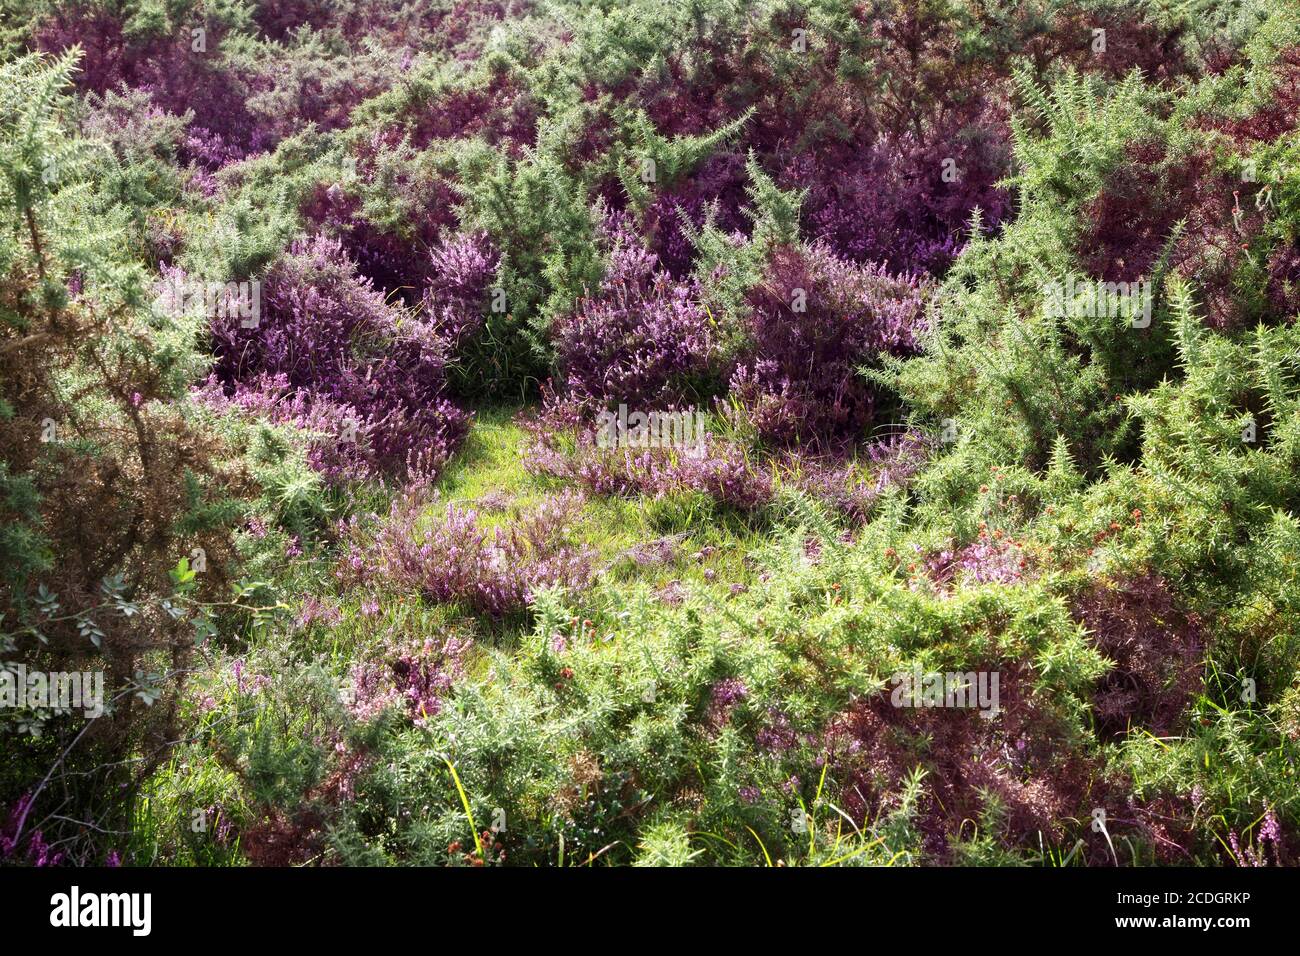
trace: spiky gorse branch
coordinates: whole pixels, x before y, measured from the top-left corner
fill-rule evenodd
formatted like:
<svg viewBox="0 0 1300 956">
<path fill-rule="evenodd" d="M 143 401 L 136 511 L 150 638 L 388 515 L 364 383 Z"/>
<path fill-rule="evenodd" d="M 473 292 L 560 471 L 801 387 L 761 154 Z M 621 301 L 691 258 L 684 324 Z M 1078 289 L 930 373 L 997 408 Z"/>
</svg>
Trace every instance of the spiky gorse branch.
<svg viewBox="0 0 1300 956">
<path fill-rule="evenodd" d="M 62 718 L 49 725 L 39 741 L 21 746 L 18 761 L 44 770 L 43 785 L 32 789 L 17 832 L 34 812 L 47 838 L 73 824 L 117 828 L 126 820 L 130 795 L 166 757 L 164 741 L 179 737 L 178 692 L 191 672 L 196 639 L 189 612 L 170 596 L 178 554 L 201 554 L 208 573 L 186 583 L 198 602 L 209 601 L 232 579 L 230 528 L 242 508 L 227 497 L 239 474 L 221 462 L 224 449 L 172 403 L 197 365 L 188 326 L 158 327 L 145 310 L 144 273 L 122 248 L 124 214 L 105 185 L 103 154 L 68 127 L 66 88 L 78 57 L 72 52 L 58 61 L 32 54 L 4 65 L 0 194 L 11 224 L 0 250 L 5 272 L 0 345 L 5 384 L 0 438 L 6 501 L 3 608 L 7 651 L 32 668 L 53 671 L 101 669 L 117 700 L 113 714 L 75 727 Z M 70 859 L 98 861 L 94 841 L 71 837 Z M 98 780 L 110 798 L 99 799 L 95 787 L 70 786 L 69 780 Z M 50 612 L 53 594 L 69 613 Z M 113 599 L 110 611 L 99 611 L 105 592 Z M 63 813 L 51 809 L 54 787 Z"/>
</svg>

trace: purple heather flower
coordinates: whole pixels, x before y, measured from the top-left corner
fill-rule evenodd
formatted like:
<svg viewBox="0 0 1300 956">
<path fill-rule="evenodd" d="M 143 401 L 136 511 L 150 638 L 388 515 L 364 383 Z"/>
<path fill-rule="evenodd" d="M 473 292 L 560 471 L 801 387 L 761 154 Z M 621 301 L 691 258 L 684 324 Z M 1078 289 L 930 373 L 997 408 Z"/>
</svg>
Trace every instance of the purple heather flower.
<svg viewBox="0 0 1300 956">
<path fill-rule="evenodd" d="M 310 436 L 308 462 L 334 484 L 396 472 L 436 473 L 468 429 L 469 417 L 447 402 L 445 371 L 451 348 L 443 327 L 458 296 L 471 295 L 451 278 L 436 313 L 412 318 L 393 305 L 357 269 L 339 241 L 320 236 L 296 242 L 261 282 L 259 322 L 248 329 L 239 315 L 214 317 L 211 328 L 217 359 L 212 376 L 198 397 L 216 409 L 236 408 L 297 426 Z M 476 307 L 464 305 L 464 322 Z"/>
<path fill-rule="evenodd" d="M 461 602 L 482 613 L 499 617 L 526 608 L 538 589 L 555 586 L 576 590 L 585 588 L 594 574 L 592 549 L 572 543 L 571 526 L 583 506 L 579 496 L 569 493 L 554 496 L 523 512 L 511 525 L 489 529 L 483 526 L 476 511 L 448 504 L 439 519 L 430 524 L 425 519 L 425 506 L 436 498 L 425 484 L 415 484 L 395 499 L 385 520 L 367 526 L 356 522 L 346 527 L 347 550 L 337 573 L 344 583 L 383 581 L 386 585 L 416 589 L 436 601 Z"/>
<path fill-rule="evenodd" d="M 729 708 L 749 694 L 749 690 L 743 681 L 736 677 L 725 678 L 714 685 L 712 692 L 712 700 L 716 705 Z"/>
<path fill-rule="evenodd" d="M 557 323 L 556 332 L 560 367 L 569 391 L 576 400 L 604 405 L 612 402 L 650 409 L 672 404 L 684 394 L 686 383 L 708 371 L 716 353 L 712 327 L 700 290 L 692 281 L 675 281 L 667 272 L 659 270 L 656 256 L 645 249 L 628 216 L 614 213 L 604 222 L 603 231 L 607 245 L 611 248 L 609 267 L 598 291 Z"/>
</svg>

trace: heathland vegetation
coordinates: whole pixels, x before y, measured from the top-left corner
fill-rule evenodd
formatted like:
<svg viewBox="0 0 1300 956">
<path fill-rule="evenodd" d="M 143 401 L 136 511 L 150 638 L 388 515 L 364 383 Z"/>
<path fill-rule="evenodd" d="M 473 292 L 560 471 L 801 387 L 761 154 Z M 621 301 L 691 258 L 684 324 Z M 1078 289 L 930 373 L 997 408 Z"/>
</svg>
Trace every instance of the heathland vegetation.
<svg viewBox="0 0 1300 956">
<path fill-rule="evenodd" d="M 1300 9 L 1290 0 L 0 0 L 0 662 L 0 859 L 17 864 L 850 865 L 1254 865 L 1295 863 L 1300 837 Z"/>
</svg>

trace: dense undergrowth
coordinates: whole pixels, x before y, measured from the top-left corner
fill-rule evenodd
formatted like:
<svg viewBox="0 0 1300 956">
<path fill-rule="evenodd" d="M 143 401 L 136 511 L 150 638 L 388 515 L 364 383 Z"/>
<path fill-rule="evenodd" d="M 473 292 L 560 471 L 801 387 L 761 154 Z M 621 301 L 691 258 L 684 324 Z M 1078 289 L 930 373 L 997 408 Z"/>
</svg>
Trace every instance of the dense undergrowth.
<svg viewBox="0 0 1300 956">
<path fill-rule="evenodd" d="M 10 671 L 104 673 L 104 709 L 0 707 L 0 859 L 17 864 L 1286 865 L 1300 854 L 1300 136 L 1300 10 L 1292 0 L 1024 0 L 396 2 L 389 0 L 1 0 L 0 201 L 0 656 Z M 979 674 L 979 706 L 913 706 L 899 679 Z"/>
</svg>

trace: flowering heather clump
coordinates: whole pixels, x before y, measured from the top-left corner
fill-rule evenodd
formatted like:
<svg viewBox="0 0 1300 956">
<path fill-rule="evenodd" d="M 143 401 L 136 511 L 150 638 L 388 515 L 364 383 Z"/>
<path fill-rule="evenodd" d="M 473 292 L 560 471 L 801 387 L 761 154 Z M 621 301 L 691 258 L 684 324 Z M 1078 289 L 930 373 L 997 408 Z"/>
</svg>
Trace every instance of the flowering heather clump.
<svg viewBox="0 0 1300 956">
<path fill-rule="evenodd" d="M 1108 281 L 1134 281 L 1153 276 L 1162 257 L 1168 255 L 1171 267 L 1197 282 L 1203 291 L 1205 320 L 1212 327 L 1227 328 L 1241 324 L 1247 317 L 1234 285 L 1239 270 L 1251 260 L 1250 243 L 1259 235 L 1265 219 L 1254 198 L 1260 186 L 1213 169 L 1211 156 L 1203 152 L 1179 157 L 1159 142 L 1143 141 L 1128 147 L 1125 159 L 1110 175 L 1101 192 L 1087 208 L 1087 228 L 1080 244 L 1085 270 Z M 1300 277 L 1283 252 L 1270 263 L 1279 272 L 1271 286 L 1275 290 Z"/>
<path fill-rule="evenodd" d="M 903 488 L 929 458 L 933 443 L 923 435 L 913 430 L 900 435 L 871 443 L 864 449 L 866 461 L 857 463 L 793 455 L 784 464 L 792 474 L 791 483 L 809 496 L 829 506 L 834 513 L 846 516 L 856 522 L 866 521 L 877 501 L 888 488 Z"/>
<path fill-rule="evenodd" d="M 1240 867 L 1262 867 L 1270 865 L 1270 854 L 1272 858 L 1272 865 L 1279 866 L 1288 865 L 1286 842 L 1283 837 L 1281 826 L 1274 809 L 1270 807 L 1266 811 L 1253 846 L 1249 844 L 1243 846 L 1236 830 L 1230 831 L 1228 839 L 1233 859 Z"/>
<path fill-rule="evenodd" d="M 580 497 L 570 493 L 553 496 L 521 514 L 514 523 L 490 531 L 480 526 L 478 512 L 450 504 L 426 518 L 426 506 L 437 503 L 423 484 L 415 484 L 395 500 L 387 519 L 366 524 L 353 517 L 345 529 L 347 547 L 338 576 L 344 583 L 384 584 L 397 589 L 415 589 L 433 601 L 463 603 L 477 612 L 498 617 L 525 610 L 540 588 L 558 586 L 575 592 L 588 586 L 593 574 L 593 552 L 572 542 L 572 526 L 583 506 Z"/>
<path fill-rule="evenodd" d="M 989 583 L 1009 584 L 1020 580 L 1027 564 L 1027 558 L 1017 544 L 1009 540 L 991 538 L 983 531 L 979 540 L 956 550 L 944 550 L 925 556 L 924 563 L 927 576 L 938 585 L 960 584 L 973 585 Z"/>
<path fill-rule="evenodd" d="M 742 211 L 746 203 L 746 185 L 745 158 L 743 153 L 731 151 L 718 153 L 703 163 L 693 175 L 656 194 L 644 217 L 651 248 L 670 275 L 681 278 L 689 273 L 697 254 L 689 235 L 709 222 L 726 235 L 748 233 L 751 224 Z"/>
<path fill-rule="evenodd" d="M 24 822 L 27 815 L 27 809 L 31 799 L 30 794 L 24 794 L 10 811 L 7 822 L 3 830 L 0 830 L 0 858 L 7 858 L 12 852 L 16 845 L 16 836 L 20 823 Z"/>
<path fill-rule="evenodd" d="M 335 625 L 341 620 L 342 614 L 340 610 L 336 605 L 322 601 L 314 595 L 309 595 L 304 601 L 298 617 L 298 625 L 305 628 L 318 621 L 322 622 L 327 625 Z"/>
<path fill-rule="evenodd" d="M 572 399 L 660 409 L 681 400 L 689 384 L 709 372 L 714 346 L 709 317 L 694 282 L 674 280 L 667 272 L 658 269 L 655 255 L 644 248 L 625 217 L 611 216 L 605 227 L 611 250 L 608 270 L 595 296 L 582 300 L 577 309 L 557 322 L 554 330 L 559 366 Z"/>
<path fill-rule="evenodd" d="M 922 328 L 925 287 L 915 279 L 893 278 L 876 267 L 860 266 L 837 259 L 822 245 L 803 249 L 783 247 L 774 253 L 766 278 L 750 293 L 752 348 L 731 377 L 731 391 L 745 418 L 763 440 L 776 445 L 809 444 L 834 448 L 859 439 L 870 419 L 875 400 L 859 369 L 884 353 L 902 355 L 914 348 L 914 334 Z"/>
<path fill-rule="evenodd" d="M 355 51 L 345 50 L 305 33 L 270 56 L 239 58 L 235 70 L 248 88 L 246 106 L 253 115 L 260 131 L 276 143 L 311 127 L 317 130 L 329 131 L 347 128 L 352 112 L 357 105 L 388 88 L 400 74 L 401 51 L 370 45 Z"/>
<path fill-rule="evenodd" d="M 238 71 L 223 68 L 225 62 L 217 56 L 196 55 L 189 29 L 170 31 L 150 27 L 132 32 L 114 14 L 91 5 L 65 4 L 55 11 L 37 33 L 36 48 L 52 52 L 64 51 L 76 45 L 85 51 L 76 81 L 83 90 L 101 93 L 126 89 L 144 91 L 161 110 L 178 116 L 191 115 L 190 138 L 182 150 L 182 158 L 214 169 L 274 146 L 274 136 L 247 108 L 248 89 Z M 226 24 L 208 20 L 203 42 L 215 52 L 231 32 Z"/>
<path fill-rule="evenodd" d="M 442 242 L 430 253 L 432 279 L 424 294 L 423 307 L 427 319 L 440 336 L 447 342 L 450 353 L 454 355 L 466 342 L 479 334 L 483 328 L 489 288 L 498 266 L 499 256 L 486 235 L 480 234 L 458 234 Z"/>
<path fill-rule="evenodd" d="M 755 734 L 755 743 L 762 750 L 775 755 L 786 753 L 796 747 L 800 739 L 790 720 L 789 716 L 776 707 L 770 707 L 764 723 Z"/>
<path fill-rule="evenodd" d="M 424 12 L 409 5 L 349 4 L 280 9 L 282 4 L 257 4 L 252 23 L 238 12 L 185 5 L 145 18 L 97 8 L 99 4 L 58 4 L 36 33 L 37 48 L 57 53 L 78 44 L 86 51 L 79 86 L 101 93 L 122 88 L 144 92 L 168 112 L 193 116 L 193 139 L 186 144 L 185 157 L 214 169 L 275 147 L 277 143 L 308 128 L 326 132 L 348 127 L 354 107 L 388 88 L 412 67 L 414 48 L 426 48 L 435 34 L 440 48 L 481 46 L 481 37 L 503 13 L 496 3 L 460 3 L 453 9 Z M 422 112 L 426 118 L 439 117 L 442 135 L 485 133 L 499 128 L 521 142 L 531 142 L 533 117 L 521 92 L 499 81 L 447 97 L 445 101 Z"/>
<path fill-rule="evenodd" d="M 727 677 L 714 684 L 710 694 L 710 701 L 706 720 L 711 726 L 720 727 L 728 722 L 734 709 L 751 694 L 745 682 L 735 677 Z"/>
<path fill-rule="evenodd" d="M 447 344 L 429 322 L 406 316 L 384 303 L 379 293 L 357 274 L 336 240 L 320 237 L 295 244 L 264 280 L 260 320 L 255 328 L 245 328 L 238 314 L 213 318 L 212 329 L 217 359 L 209 394 L 219 389 L 230 400 L 250 410 L 279 409 L 273 416 L 316 431 L 322 438 L 313 451 L 313 463 L 334 480 L 402 470 L 417 456 L 431 469 L 445 461 L 467 430 L 468 417 L 443 398 Z"/>
<path fill-rule="evenodd" d="M 1105 771 L 1099 759 L 1082 749 L 1050 705 L 1031 692 L 1034 678 L 1029 666 L 1001 666 L 999 713 L 991 720 L 972 709 L 891 707 L 888 694 L 863 699 L 832 720 L 819 737 L 833 773 L 844 782 L 844 810 L 856 819 L 870 820 L 887 810 L 907 775 L 918 765 L 927 771 L 917 824 L 928 850 L 939 861 L 948 860 L 964 830 L 996 801 L 1000 812 L 1000 842 L 1033 846 L 1041 838 L 1061 840 L 1073 820 L 1087 820 L 1093 806 L 1124 806 L 1133 828 L 1148 838 L 1163 833 L 1160 815 L 1128 799 L 1123 780 Z M 1103 836 L 1083 829 L 1089 862 L 1110 864 L 1112 858 Z M 1182 852 L 1169 843 L 1161 849 L 1162 856 Z"/>
<path fill-rule="evenodd" d="M 961 710 L 900 709 L 889 706 L 887 696 L 871 701 L 862 701 L 832 719 L 821 736 L 832 773 L 842 775 L 847 800 L 843 810 L 856 819 L 867 820 L 887 810 L 890 797 L 909 769 L 913 756 L 907 752 L 909 740 L 917 732 L 932 735 L 934 740 L 927 766 L 938 799 L 927 800 L 923 806 L 922 828 L 930 851 L 942 853 L 951 824 L 943 817 L 958 811 L 953 784 L 965 788 L 965 775 L 983 765 L 981 744 L 987 733 L 987 724 L 977 713 Z M 1042 807 L 1042 794 L 1037 801 L 1026 802 L 1031 818 L 1048 818 L 1059 806 Z M 966 802 L 975 799 L 974 792 L 964 794 Z M 1018 761 L 1021 753 L 1013 751 Z"/>
<path fill-rule="evenodd" d="M 367 215 L 360 197 L 350 193 L 337 183 L 316 185 L 304 198 L 300 213 L 310 229 L 338 240 L 360 274 L 371 280 L 389 299 L 395 294 L 413 306 L 434 281 L 435 254 L 431 252 L 457 227 L 454 205 L 460 198 L 451 185 L 439 178 L 430 181 L 398 174 L 392 188 L 392 200 L 405 210 L 400 226 L 377 222 Z M 374 165 L 385 147 L 380 141 L 366 144 L 357 162 L 359 175 L 369 180 L 383 175 Z"/>
<path fill-rule="evenodd" d="M 649 485 L 657 496 L 671 490 L 684 490 L 702 493 L 722 506 L 742 511 L 753 511 L 772 501 L 773 486 L 770 474 L 734 443 L 714 443 L 697 452 L 692 450 L 680 453 L 663 468 L 652 468 Z"/>
<path fill-rule="evenodd" d="M 805 153 L 792 158 L 782 178 L 783 185 L 806 188 L 807 233 L 827 243 L 837 256 L 861 263 L 881 262 L 895 271 L 942 274 L 961 251 L 969 237 L 971 212 L 979 208 L 983 230 L 994 230 L 1011 211 L 1009 196 L 994 185 L 1006 172 L 1007 159 L 1002 130 L 1006 121 L 989 107 L 961 128 L 953 117 L 946 126 L 930 131 L 925 142 L 917 142 L 910 132 L 902 136 L 886 133 L 864 150 L 850 142 L 824 153 Z M 944 178 L 947 170 L 953 171 L 951 182 Z"/>
<path fill-rule="evenodd" d="M 570 481 L 597 495 L 645 495 L 657 498 L 676 493 L 698 492 L 722 506 L 750 512 L 771 502 L 774 490 L 771 474 L 734 442 L 718 440 L 706 433 L 697 446 L 681 449 L 660 446 L 646 448 L 598 447 L 591 430 L 582 428 L 580 415 L 572 405 L 551 405 L 543 414 L 523 422 L 532 435 L 525 463 L 532 473 Z M 568 434 L 576 433 L 573 451 L 562 450 L 556 442 L 568 424 Z"/>
<path fill-rule="evenodd" d="M 418 649 L 395 652 L 376 662 L 358 664 L 352 671 L 352 698 L 349 709 L 357 720 L 370 720 L 394 705 L 400 707 L 417 726 L 422 726 L 429 717 L 438 714 L 454 682 L 463 672 L 463 662 L 470 643 L 452 637 L 440 642 L 428 638 Z"/>
<path fill-rule="evenodd" d="M 0 830 L 0 861 L 18 862 L 14 859 L 22 842 L 26 844 L 25 862 L 35 867 L 58 866 L 65 861 L 66 854 L 49 844 L 42 830 L 30 828 L 33 795 L 29 793 L 21 796 L 12 808 L 6 824 Z"/>
<path fill-rule="evenodd" d="M 697 226 L 702 204 L 716 202 L 719 225 L 726 231 L 746 228 L 740 217 L 734 160 L 752 149 L 782 188 L 804 193 L 804 235 L 826 242 L 837 256 L 857 262 L 885 262 L 892 271 L 942 273 L 964 244 L 972 211 L 980 206 L 986 228 L 995 226 L 1009 212 L 1008 196 L 994 185 L 1008 170 L 1007 117 L 991 87 L 1009 69 L 1003 56 L 953 58 L 963 24 L 957 10 L 937 4 L 889 3 L 843 9 L 836 30 L 812 29 L 797 9 L 777 5 L 756 13 L 735 34 L 700 38 L 688 57 L 673 54 L 645 93 L 651 118 L 665 135 L 703 134 L 753 110 L 728 153 L 733 165 L 704 166 L 698 175 L 668 191 L 652 220 L 665 224 L 657 246 L 675 273 L 682 258 L 670 213 L 679 205 Z M 791 36 L 806 29 L 807 50 L 792 51 Z"/>
</svg>

